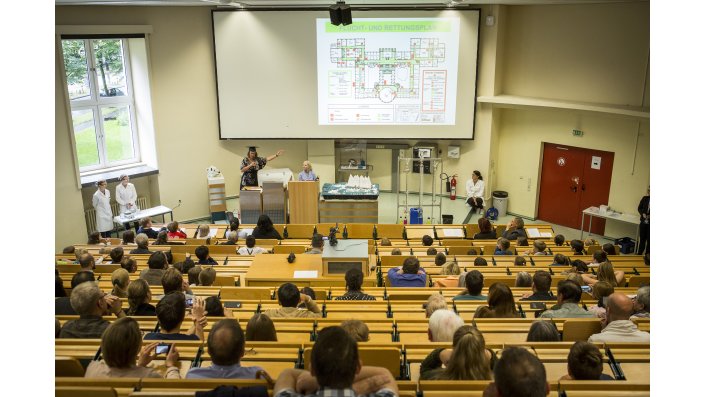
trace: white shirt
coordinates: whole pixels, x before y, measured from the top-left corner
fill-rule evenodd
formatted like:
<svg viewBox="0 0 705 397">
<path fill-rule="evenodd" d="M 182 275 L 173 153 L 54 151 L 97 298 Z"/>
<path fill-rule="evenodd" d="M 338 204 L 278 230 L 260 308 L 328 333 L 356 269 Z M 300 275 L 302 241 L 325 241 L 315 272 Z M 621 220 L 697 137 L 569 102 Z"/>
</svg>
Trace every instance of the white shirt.
<svg viewBox="0 0 705 397">
<path fill-rule="evenodd" d="M 650 334 L 647 332 L 638 330 L 638 326 L 629 320 L 618 320 L 611 322 L 603 329 L 601 333 L 595 334 L 589 337 L 588 342 L 595 344 L 606 342 L 611 342 L 615 343 L 624 342 L 637 342 L 648 343 L 650 340 Z"/>
<path fill-rule="evenodd" d="M 127 210 L 127 204 L 132 204 L 134 207 L 137 197 L 136 189 L 132 183 L 128 183 L 126 187 L 121 183 L 119 183 L 116 188 L 116 200 L 120 206 L 120 212 L 123 213 Z"/>
<path fill-rule="evenodd" d="M 245 246 L 238 249 L 238 254 L 243 255 L 254 255 L 262 253 L 266 253 L 267 251 L 266 249 L 259 247 L 257 247 L 249 248 Z"/>
<path fill-rule="evenodd" d="M 473 183 L 472 178 L 466 182 L 466 186 L 467 196 L 469 199 L 470 197 L 483 198 L 484 196 L 484 181 L 478 179 L 477 183 Z"/>
<path fill-rule="evenodd" d="M 98 232 L 105 232 L 113 230 L 113 220 L 112 210 L 110 204 L 110 192 L 106 189 L 104 193 L 102 193 L 99 188 L 93 195 L 92 202 L 94 208 L 96 212 L 96 224 Z"/>
</svg>

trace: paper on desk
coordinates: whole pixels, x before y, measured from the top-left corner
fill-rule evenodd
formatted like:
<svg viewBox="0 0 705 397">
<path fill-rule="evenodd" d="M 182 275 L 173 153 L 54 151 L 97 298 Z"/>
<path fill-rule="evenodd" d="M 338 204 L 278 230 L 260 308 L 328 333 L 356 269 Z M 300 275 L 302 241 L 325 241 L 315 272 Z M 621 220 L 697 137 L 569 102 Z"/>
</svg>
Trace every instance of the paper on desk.
<svg viewBox="0 0 705 397">
<path fill-rule="evenodd" d="M 215 237 L 218 232 L 218 229 L 216 228 L 214 228 L 210 230 L 209 233 L 208 237 L 213 238 L 211 237 Z"/>
<path fill-rule="evenodd" d="M 443 228 L 443 233 L 445 237 L 463 237 L 463 234 L 462 229 L 457 229 Z"/>
<path fill-rule="evenodd" d="M 248 236 L 252 234 L 253 230 L 252 228 L 247 228 L 245 229 L 240 229 L 240 231 Z"/>
<path fill-rule="evenodd" d="M 317 278 L 318 276 L 318 271 L 314 270 L 303 270 L 299 271 L 294 271 L 293 279 L 294 278 Z"/>
<path fill-rule="evenodd" d="M 529 238 L 537 238 L 542 236 L 537 228 L 527 228 L 526 231 Z"/>
<path fill-rule="evenodd" d="M 543 237 L 547 238 L 551 238 L 552 236 L 550 232 L 540 232 L 540 236 Z"/>
</svg>

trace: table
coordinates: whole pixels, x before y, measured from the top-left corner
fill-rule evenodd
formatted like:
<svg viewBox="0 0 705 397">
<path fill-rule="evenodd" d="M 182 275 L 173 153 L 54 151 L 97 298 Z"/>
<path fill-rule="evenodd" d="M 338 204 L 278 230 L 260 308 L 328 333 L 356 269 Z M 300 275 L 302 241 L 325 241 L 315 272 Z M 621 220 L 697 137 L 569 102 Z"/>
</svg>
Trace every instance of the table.
<svg viewBox="0 0 705 397">
<path fill-rule="evenodd" d="M 169 214 L 173 222 L 173 211 L 172 209 L 162 205 L 159 206 L 141 210 L 133 214 L 134 216 L 130 219 L 123 217 L 123 213 L 113 218 L 114 223 L 121 225 L 126 223 L 138 221 L 143 218 L 162 215 L 162 222 L 165 223 L 164 215 Z"/>
<path fill-rule="evenodd" d="M 345 280 L 343 274 L 335 276 L 324 276 L 323 271 L 322 255 L 314 254 L 296 254 L 296 258 L 294 263 L 290 264 L 287 261 L 288 254 L 257 254 L 254 257 L 250 267 L 245 276 L 246 286 L 262 286 L 278 288 L 282 283 L 289 282 L 296 284 L 300 288 L 305 286 L 316 287 L 341 287 L 345 286 Z M 317 271 L 317 277 L 295 277 L 295 272 L 302 271 Z M 373 286 L 376 281 L 375 277 L 366 277 L 363 283 L 364 286 Z"/>
<path fill-rule="evenodd" d="M 581 241 L 583 237 L 584 218 L 586 214 L 590 217 L 588 230 L 589 236 L 591 233 L 592 218 L 595 217 L 612 220 L 615 220 L 627 223 L 635 224 L 637 228 L 636 235 L 637 247 L 639 240 L 639 230 L 640 218 L 638 215 L 618 213 L 612 211 L 608 211 L 605 213 L 601 213 L 597 207 L 591 207 L 582 211 L 581 216 Z"/>
</svg>

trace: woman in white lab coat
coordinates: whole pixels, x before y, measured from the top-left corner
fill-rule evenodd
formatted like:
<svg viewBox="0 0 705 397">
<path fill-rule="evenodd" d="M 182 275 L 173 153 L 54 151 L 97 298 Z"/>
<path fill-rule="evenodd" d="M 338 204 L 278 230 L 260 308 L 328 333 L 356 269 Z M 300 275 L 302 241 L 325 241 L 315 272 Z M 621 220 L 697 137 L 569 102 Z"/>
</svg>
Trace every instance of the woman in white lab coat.
<svg viewBox="0 0 705 397">
<path fill-rule="evenodd" d="M 468 223 L 473 213 L 480 209 L 484 208 L 483 202 L 484 190 L 484 183 L 482 175 L 479 171 L 475 170 L 472 174 L 470 179 L 466 183 L 467 198 L 466 204 L 470 206 L 471 209 L 463 223 Z"/>
<path fill-rule="evenodd" d="M 98 190 L 93 194 L 92 203 L 96 213 L 96 221 L 97 229 L 103 238 L 110 237 L 111 232 L 113 229 L 113 218 L 110 203 L 110 193 L 107 189 L 107 180 L 102 180 L 96 183 Z"/>
<path fill-rule="evenodd" d="M 121 175 L 119 179 L 121 183 L 116 186 L 116 201 L 118 202 L 120 209 L 120 213 L 122 214 L 129 210 L 132 210 L 136 208 L 136 204 L 137 196 L 136 190 L 133 184 L 129 182 L 129 175 Z"/>
</svg>

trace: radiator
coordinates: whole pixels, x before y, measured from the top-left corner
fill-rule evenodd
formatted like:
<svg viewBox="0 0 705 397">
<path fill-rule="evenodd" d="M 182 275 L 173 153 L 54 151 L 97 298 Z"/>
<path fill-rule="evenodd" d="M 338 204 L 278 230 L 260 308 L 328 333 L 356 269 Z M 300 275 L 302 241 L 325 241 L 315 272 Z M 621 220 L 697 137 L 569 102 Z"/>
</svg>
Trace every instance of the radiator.
<svg viewBox="0 0 705 397">
<path fill-rule="evenodd" d="M 96 216 L 95 209 L 91 208 L 84 211 L 85 213 L 85 220 L 88 232 L 89 233 L 96 231 Z M 141 209 L 147 209 L 147 202 L 146 197 L 138 197 L 136 201 L 136 205 Z M 111 208 L 113 216 L 119 215 L 119 205 L 116 201 L 111 203 Z"/>
</svg>

